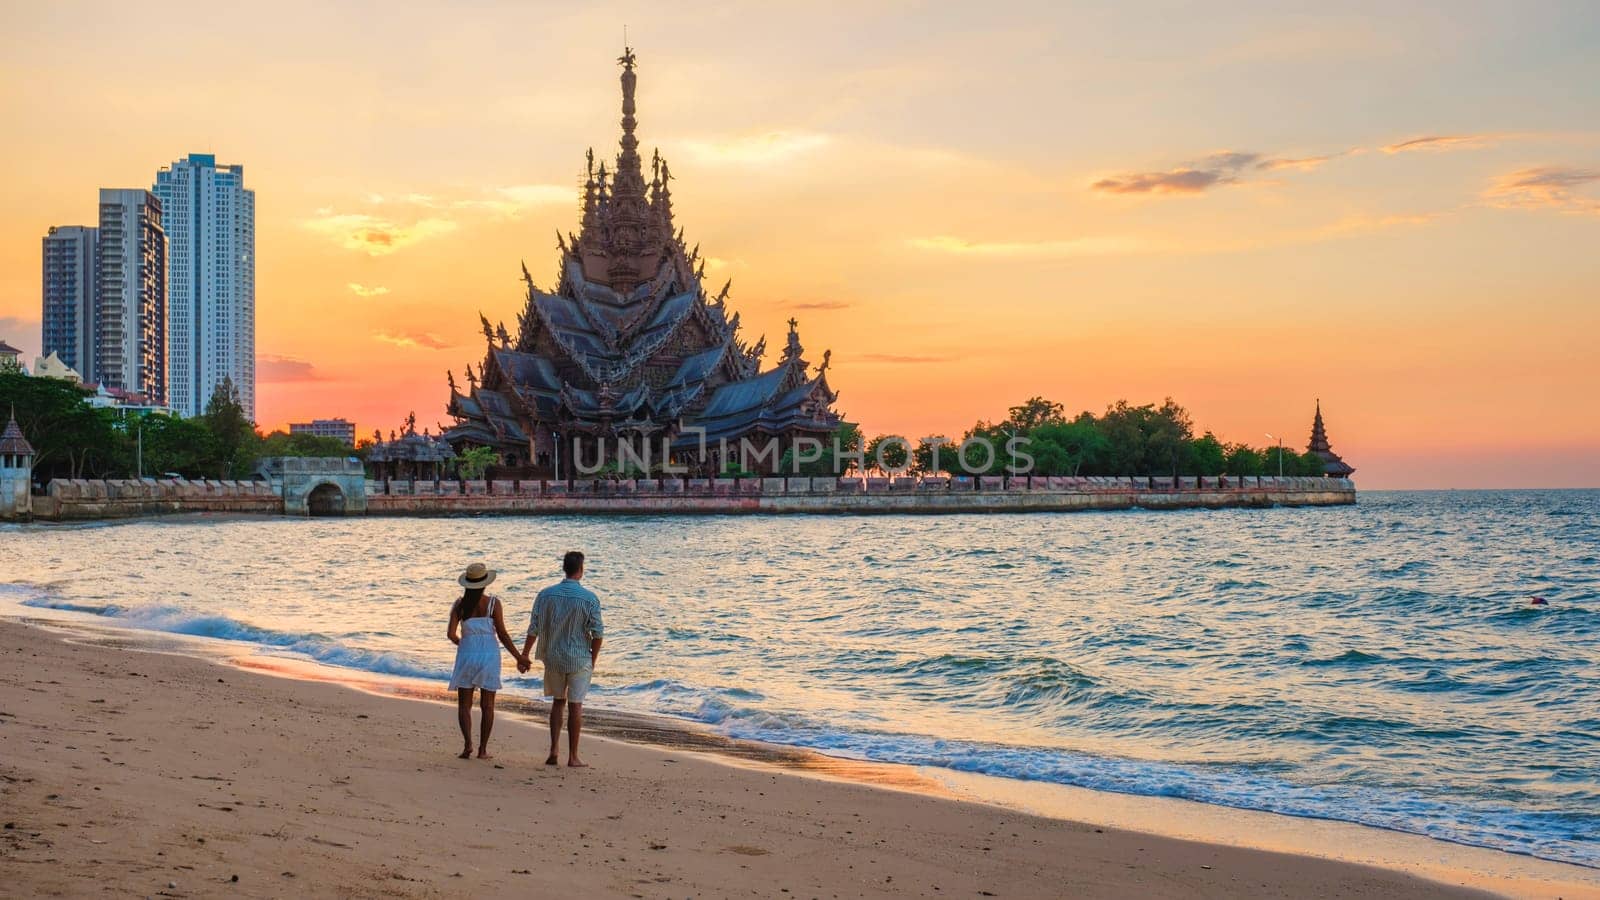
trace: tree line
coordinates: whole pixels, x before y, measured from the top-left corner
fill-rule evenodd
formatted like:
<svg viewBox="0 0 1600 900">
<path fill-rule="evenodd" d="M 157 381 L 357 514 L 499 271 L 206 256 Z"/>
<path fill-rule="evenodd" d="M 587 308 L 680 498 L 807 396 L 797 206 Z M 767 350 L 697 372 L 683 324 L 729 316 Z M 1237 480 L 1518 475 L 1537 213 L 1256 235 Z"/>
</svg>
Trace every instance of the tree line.
<svg viewBox="0 0 1600 900">
<path fill-rule="evenodd" d="M 1324 460 L 1312 453 L 1274 446 L 1261 448 L 1224 442 L 1208 431 L 1197 436 L 1189 412 L 1169 397 L 1162 404 L 1133 405 L 1124 400 L 1112 404 L 1100 415 L 1087 411 L 1068 417 L 1062 404 L 1037 396 L 1009 409 L 1007 418 L 998 422 L 978 421 L 958 439 L 936 434 L 911 443 L 883 434 L 867 442 L 867 467 L 874 467 L 881 454 L 886 469 L 908 468 L 919 474 L 1002 475 L 1031 461 L 1030 475 L 1095 476 L 1278 475 L 1295 476 L 1323 476 Z M 959 446 L 979 437 L 995 452 L 958 453 Z"/>
<path fill-rule="evenodd" d="M 823 476 L 862 470 L 974 476 L 1020 474 L 1067 476 L 1185 476 L 1250 475 L 1323 476 L 1325 462 L 1315 454 L 1277 446 L 1259 447 L 1222 441 L 1209 430 L 1197 435 L 1189 412 L 1172 399 L 1137 406 L 1120 399 L 1099 415 L 1086 411 L 1070 417 L 1062 404 L 1036 396 L 1010 408 L 1006 418 L 997 422 L 980 420 L 960 436 L 932 435 L 915 440 L 884 433 L 866 440 L 855 424 L 845 423 L 824 444 L 820 459 L 798 458 L 794 449 L 785 450 L 777 469 L 778 473 Z M 753 475 L 730 462 L 723 475 Z"/>
<path fill-rule="evenodd" d="M 78 384 L 60 379 L 24 376 L 18 369 L 0 370 L 0 417 L 12 412 L 35 452 L 34 479 L 42 484 L 54 478 L 110 478 L 175 475 L 187 478 L 237 479 L 250 477 L 259 458 L 271 456 L 344 456 L 361 455 L 338 439 L 277 431 L 262 435 L 246 415 L 235 386 L 227 378 L 217 387 L 202 416 L 186 419 L 159 413 L 93 407 L 87 391 Z"/>
</svg>

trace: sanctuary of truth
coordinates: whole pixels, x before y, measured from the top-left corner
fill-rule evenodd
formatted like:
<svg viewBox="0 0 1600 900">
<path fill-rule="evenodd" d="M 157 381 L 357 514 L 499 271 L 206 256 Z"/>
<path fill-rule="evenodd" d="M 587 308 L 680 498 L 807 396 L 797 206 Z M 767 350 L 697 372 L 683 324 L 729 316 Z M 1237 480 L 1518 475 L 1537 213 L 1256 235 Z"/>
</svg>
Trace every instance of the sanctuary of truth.
<svg viewBox="0 0 1600 900">
<path fill-rule="evenodd" d="M 515 337 L 480 315 L 487 349 L 476 374 L 469 364 L 464 387 L 450 373 L 448 413 L 457 421 L 442 436 L 458 453 L 472 447 L 493 447 L 504 464 L 532 477 L 572 478 L 574 459 L 592 471 L 602 460 L 636 468 L 641 457 L 658 467 L 665 445 L 675 463 L 697 474 L 715 474 L 733 466 L 769 473 L 779 465 L 775 455 L 754 459 L 744 445 L 792 447 L 798 437 L 828 442 L 841 421 L 827 377 L 829 351 L 815 368 L 806 361 L 794 318 L 776 366 L 762 371 L 765 337 L 750 344 L 740 337 L 740 316 L 727 308 L 728 283 L 712 296 L 703 288 L 704 261 L 697 246 L 689 250 L 672 213 L 669 165 L 655 152 L 648 183 L 644 178 L 635 130 L 636 56 L 626 47 L 621 62 L 622 109 L 620 151 L 611 170 L 589 150 L 580 232 L 559 237 L 559 280 L 550 292 L 537 288 L 523 265 L 526 299 Z"/>
</svg>

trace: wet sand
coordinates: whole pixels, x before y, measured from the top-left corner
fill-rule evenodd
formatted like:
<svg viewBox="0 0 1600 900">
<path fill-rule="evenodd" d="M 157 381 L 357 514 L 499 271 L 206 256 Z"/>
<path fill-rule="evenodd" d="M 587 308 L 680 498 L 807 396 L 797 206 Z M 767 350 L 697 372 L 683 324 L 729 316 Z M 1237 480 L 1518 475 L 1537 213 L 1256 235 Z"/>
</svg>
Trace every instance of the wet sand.
<svg viewBox="0 0 1600 900">
<path fill-rule="evenodd" d="M 137 641 L 86 643 L 16 622 L 0 622 L 0 880 L 16 895 L 269 896 L 876 897 L 1395 897 L 1482 896 L 1470 874 L 1435 880 L 1328 859 L 1177 839 L 1096 824 L 1092 801 L 1062 820 L 952 798 L 942 782 L 903 767 L 863 765 L 780 748 L 736 744 L 709 732 L 667 729 L 646 717 L 595 716 L 596 731 L 584 739 L 590 770 L 543 767 L 547 737 L 535 703 L 503 710 L 494 730 L 494 761 L 459 761 L 453 707 L 298 677 L 222 665 L 204 659 L 137 649 Z M 1583 885 L 1529 881 L 1501 892 L 1541 896 L 1581 896 Z"/>
</svg>

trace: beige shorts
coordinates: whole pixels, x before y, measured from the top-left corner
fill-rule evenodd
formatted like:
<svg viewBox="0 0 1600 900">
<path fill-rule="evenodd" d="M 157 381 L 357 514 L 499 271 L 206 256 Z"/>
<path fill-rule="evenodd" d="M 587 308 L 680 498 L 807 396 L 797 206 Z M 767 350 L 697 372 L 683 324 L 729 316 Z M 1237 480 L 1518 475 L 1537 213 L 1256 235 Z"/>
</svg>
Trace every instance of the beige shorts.
<svg viewBox="0 0 1600 900">
<path fill-rule="evenodd" d="M 543 696 L 566 700 L 571 703 L 583 703 L 590 686 L 593 669 L 586 669 L 575 672 L 561 672 L 545 666 L 543 678 Z"/>
</svg>

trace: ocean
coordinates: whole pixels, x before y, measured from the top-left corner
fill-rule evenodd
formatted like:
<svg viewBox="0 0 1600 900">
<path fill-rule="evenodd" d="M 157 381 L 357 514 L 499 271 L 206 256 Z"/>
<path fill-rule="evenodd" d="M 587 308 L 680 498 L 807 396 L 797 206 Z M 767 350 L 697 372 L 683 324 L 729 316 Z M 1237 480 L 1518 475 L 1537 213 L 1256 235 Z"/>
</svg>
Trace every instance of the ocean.
<svg viewBox="0 0 1600 900">
<path fill-rule="evenodd" d="M 586 583 L 603 598 L 608 638 L 589 704 L 695 720 L 728 734 L 846 756 L 1359 823 L 1588 866 L 1600 866 L 1600 491 L 1363 492 L 1357 506 L 1343 508 L 961 516 L 150 520 L 110 525 L 0 527 L 0 606 L 13 615 L 46 609 L 74 611 L 126 627 L 223 638 L 355 670 L 447 680 L 454 654 L 444 632 L 458 572 L 473 559 L 489 563 L 519 644 L 536 590 L 558 579 L 561 553 L 578 548 L 590 556 Z M 506 662 L 506 691 L 537 696 L 538 670 L 522 677 Z"/>
</svg>

